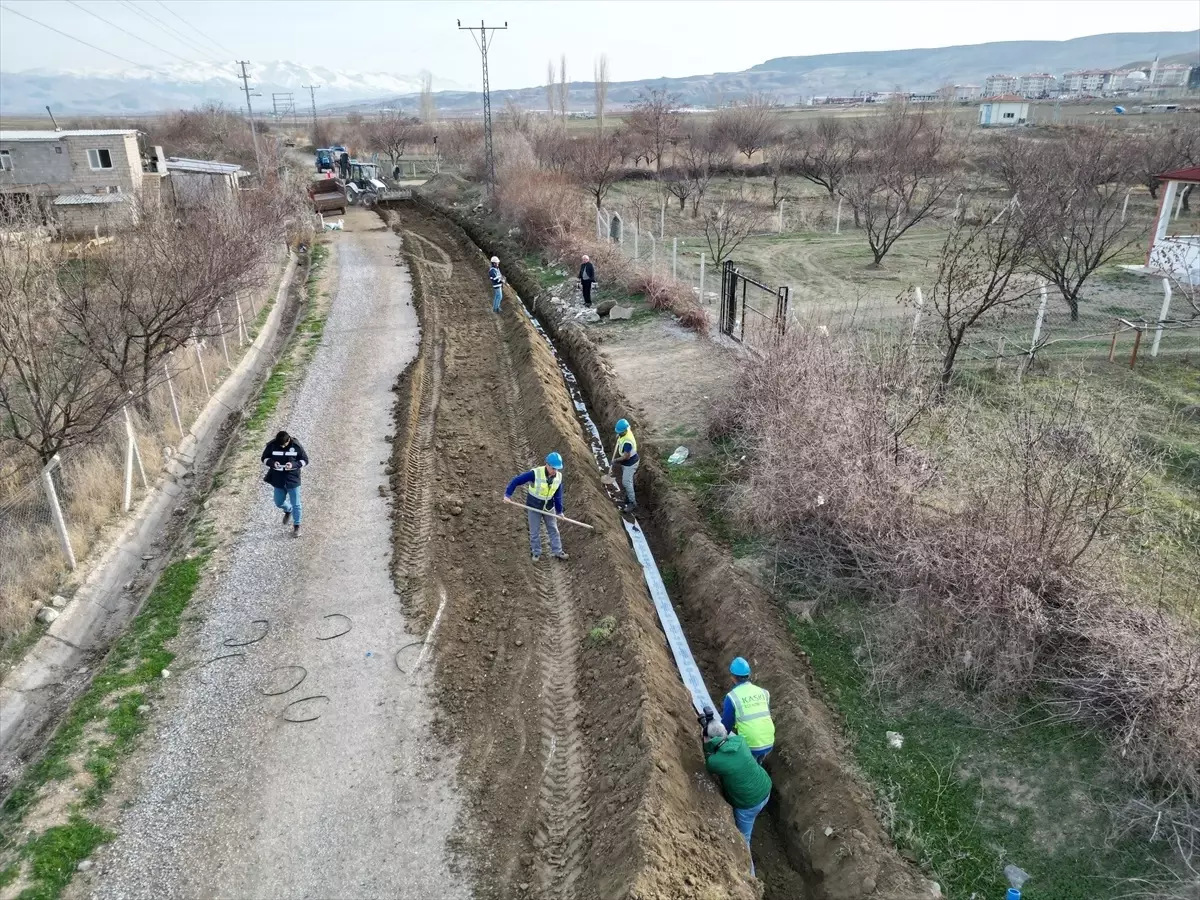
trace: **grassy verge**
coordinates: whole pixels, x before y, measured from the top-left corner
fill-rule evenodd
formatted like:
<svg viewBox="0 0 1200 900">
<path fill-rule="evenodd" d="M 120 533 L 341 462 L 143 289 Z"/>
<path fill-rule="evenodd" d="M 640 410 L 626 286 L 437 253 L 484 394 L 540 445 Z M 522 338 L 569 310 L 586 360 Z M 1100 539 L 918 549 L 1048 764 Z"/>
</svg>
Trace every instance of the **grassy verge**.
<svg viewBox="0 0 1200 900">
<path fill-rule="evenodd" d="M 327 246 L 321 243 L 315 243 L 311 246 L 307 279 L 305 285 L 305 309 L 295 332 L 305 350 L 302 354 L 285 353 L 275 365 L 262 390 L 253 411 L 246 421 L 246 431 L 251 434 L 258 434 L 274 413 L 291 382 L 292 375 L 303 366 L 322 337 L 325 321 L 325 313 L 317 308 L 318 279 L 329 252 Z"/>
<path fill-rule="evenodd" d="M 124 757 L 146 725 L 146 704 L 176 656 L 166 645 L 178 632 L 183 613 L 191 599 L 208 556 L 204 540 L 198 538 L 195 555 L 169 565 L 125 635 L 117 642 L 102 670 L 85 693 L 76 700 L 42 757 L 25 771 L 23 778 L 0 810 L 0 864 L 5 877 L 12 881 L 20 877 L 25 885 L 17 900 L 47 900 L 58 897 L 81 861 L 114 836 L 87 817 L 109 789 Z M 27 814 L 41 798 L 71 787 L 79 789 L 79 799 L 70 804 L 68 821 L 35 833 L 24 833 L 22 827 Z"/>
</svg>

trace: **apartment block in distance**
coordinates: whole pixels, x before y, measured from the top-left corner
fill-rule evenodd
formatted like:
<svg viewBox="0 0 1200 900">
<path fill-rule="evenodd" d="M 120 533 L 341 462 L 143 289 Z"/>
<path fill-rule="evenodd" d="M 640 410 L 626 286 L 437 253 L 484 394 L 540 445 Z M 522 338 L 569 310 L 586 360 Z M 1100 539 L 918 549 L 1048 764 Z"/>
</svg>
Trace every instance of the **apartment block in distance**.
<svg viewBox="0 0 1200 900">
<path fill-rule="evenodd" d="M 983 95 L 990 97 L 1017 93 L 1020 85 L 1020 78 L 1016 75 L 999 74 L 989 76 L 985 81 L 983 88 Z"/>
<path fill-rule="evenodd" d="M 67 233 L 95 233 L 120 229 L 131 224 L 136 211 L 132 200 L 144 191 L 159 195 L 160 181 L 166 170 L 160 149 L 155 148 L 155 156 L 143 163 L 136 130 L 68 130 L 0 131 L 0 220 L 28 215 L 51 220 Z"/>
</svg>

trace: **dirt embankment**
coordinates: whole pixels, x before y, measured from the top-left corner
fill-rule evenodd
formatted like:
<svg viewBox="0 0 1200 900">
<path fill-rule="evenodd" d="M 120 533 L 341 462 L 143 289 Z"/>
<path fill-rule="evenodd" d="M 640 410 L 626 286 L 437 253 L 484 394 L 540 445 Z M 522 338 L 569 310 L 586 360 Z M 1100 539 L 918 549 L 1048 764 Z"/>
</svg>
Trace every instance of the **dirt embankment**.
<svg viewBox="0 0 1200 900">
<path fill-rule="evenodd" d="M 463 749 L 458 772 L 471 797 L 460 827 L 461 845 L 483 897 L 634 897 L 646 900 L 753 898 L 758 890 L 746 877 L 747 859 L 721 798 L 703 775 L 703 762 L 688 699 L 676 676 L 614 507 L 606 496 L 553 357 L 510 294 L 499 317 L 491 312 L 484 257 L 450 221 L 411 204 L 386 214 L 403 239 L 414 278 L 424 332 L 420 359 L 397 387 L 393 465 L 396 583 L 409 610 L 426 629 L 436 624 L 434 656 L 442 692 L 440 728 Z M 499 502 L 504 484 L 555 448 L 565 456 L 567 514 L 596 524 L 595 534 L 562 526 L 570 562 L 531 561 L 524 513 Z M 587 631 L 606 615 L 619 623 L 610 640 L 588 641 Z M 400 666 L 415 665 L 420 647 L 399 655 Z"/>
<path fill-rule="evenodd" d="M 818 695 L 809 663 L 788 635 L 782 613 L 772 596 L 707 535 L 702 517 L 692 501 L 672 486 L 656 452 L 645 454 L 638 478 L 639 501 L 651 514 L 644 524 L 660 565 L 676 570 L 680 586 L 673 594 L 694 651 L 716 698 L 728 687 L 719 680 L 733 655 L 748 657 L 760 682 L 771 689 L 778 747 L 767 764 L 777 791 L 769 811 L 791 867 L 800 873 L 810 897 L 820 900 L 858 900 L 869 897 L 909 900 L 938 896 L 930 883 L 916 874 L 898 855 L 883 830 L 869 792 L 851 767 L 833 716 Z M 604 432 L 630 408 L 597 347 L 579 324 L 563 320 L 548 303 L 532 303 L 541 322 L 578 378 L 598 426 Z M 539 285 L 511 263 L 505 271 L 511 283 L 527 298 L 539 297 Z M 457 216 L 456 220 L 487 253 L 502 251 L 477 224 Z"/>
</svg>

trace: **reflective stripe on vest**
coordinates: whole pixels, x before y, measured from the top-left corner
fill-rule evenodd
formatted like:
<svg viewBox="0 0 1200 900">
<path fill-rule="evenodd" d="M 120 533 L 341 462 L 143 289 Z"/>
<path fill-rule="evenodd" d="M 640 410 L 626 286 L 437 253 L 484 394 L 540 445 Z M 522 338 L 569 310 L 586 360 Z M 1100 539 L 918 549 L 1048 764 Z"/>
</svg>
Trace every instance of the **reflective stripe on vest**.
<svg viewBox="0 0 1200 900">
<path fill-rule="evenodd" d="M 621 449 L 624 444 L 628 443 L 630 446 L 630 458 L 637 456 L 638 450 L 637 442 L 631 427 L 622 434 L 618 436 L 615 456 L 619 459 L 621 456 Z"/>
<path fill-rule="evenodd" d="M 729 692 L 735 711 L 735 727 L 738 734 L 743 737 L 752 751 L 774 746 L 775 728 L 769 712 L 769 692 L 749 682 L 744 682 Z"/>
<path fill-rule="evenodd" d="M 534 483 L 528 490 L 529 495 L 540 502 L 542 509 L 549 509 L 552 501 L 562 482 L 562 472 L 557 470 L 552 480 L 547 478 L 547 471 L 545 466 L 539 466 L 532 470 L 534 475 Z"/>
</svg>

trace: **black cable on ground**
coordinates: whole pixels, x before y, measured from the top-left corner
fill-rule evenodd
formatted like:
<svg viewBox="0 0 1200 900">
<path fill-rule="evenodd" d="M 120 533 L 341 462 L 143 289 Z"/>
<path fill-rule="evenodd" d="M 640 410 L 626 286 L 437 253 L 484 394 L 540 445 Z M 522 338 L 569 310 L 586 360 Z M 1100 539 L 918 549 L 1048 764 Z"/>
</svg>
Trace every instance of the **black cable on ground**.
<svg viewBox="0 0 1200 900">
<path fill-rule="evenodd" d="M 324 616 L 323 619 L 328 619 L 337 617 L 345 619 L 349 623 L 345 630 L 338 633 L 324 637 L 319 636 L 315 639 L 320 641 L 329 640 L 342 636 L 352 631 L 353 623 L 349 616 L 335 613 Z"/>
<path fill-rule="evenodd" d="M 397 650 L 394 655 L 394 662 L 397 669 L 404 674 L 412 674 L 401 667 L 398 658 L 400 653 L 404 650 L 414 646 L 419 646 L 425 644 L 425 639 L 420 639 L 404 645 Z"/>
<path fill-rule="evenodd" d="M 248 641 L 238 641 L 233 638 L 224 639 L 223 646 L 228 647 L 238 647 L 247 646 L 258 642 L 265 638 L 269 630 L 269 621 L 264 619 L 262 620 L 252 620 L 250 625 L 260 624 L 264 625 L 262 634 Z"/>
<path fill-rule="evenodd" d="M 330 700 L 329 695 L 313 695 L 290 702 L 281 712 L 281 717 L 284 721 L 292 723 L 304 723 L 314 721 L 320 718 L 320 714 L 305 718 L 289 718 L 287 714 L 287 710 L 296 705 L 311 700 L 321 699 Z"/>
<path fill-rule="evenodd" d="M 293 665 L 276 666 L 271 672 L 286 670 L 286 669 L 297 670 L 301 672 L 300 678 L 296 682 L 286 689 L 279 691 L 267 691 L 260 689 L 261 696 L 279 696 L 290 692 L 298 687 L 307 678 L 307 671 L 303 666 Z"/>
</svg>

